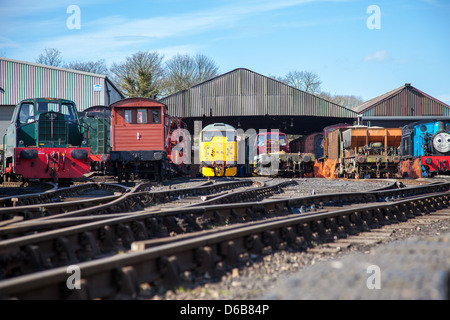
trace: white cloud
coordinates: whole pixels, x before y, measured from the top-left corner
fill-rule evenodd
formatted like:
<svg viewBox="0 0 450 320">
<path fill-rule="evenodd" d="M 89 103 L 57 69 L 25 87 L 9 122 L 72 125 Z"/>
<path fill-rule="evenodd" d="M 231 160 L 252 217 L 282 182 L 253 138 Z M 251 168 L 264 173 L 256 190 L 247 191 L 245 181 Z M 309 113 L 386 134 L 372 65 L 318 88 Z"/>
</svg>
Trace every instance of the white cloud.
<svg viewBox="0 0 450 320">
<path fill-rule="evenodd" d="M 380 62 L 388 60 L 391 58 L 389 54 L 386 50 L 382 50 L 378 51 L 374 52 L 376 53 L 370 54 L 365 56 L 364 61 L 376 61 Z"/>
<path fill-rule="evenodd" d="M 0 48 L 12 48 L 20 46 L 15 42 L 7 38 L 0 35 Z"/>
<path fill-rule="evenodd" d="M 91 21 L 85 20 L 82 10 L 81 30 L 65 30 L 65 20 L 62 27 L 56 27 L 58 22 L 61 26 L 61 21 L 54 21 L 53 26 L 46 26 L 45 30 L 34 28 L 43 34 L 48 34 L 45 38 L 36 38 L 35 42 L 20 43 L 18 47 L 27 48 L 21 51 L 17 50 L 17 54 L 24 59 L 25 52 L 32 52 L 34 58 L 46 48 L 56 48 L 61 51 L 65 60 L 96 60 L 100 57 L 108 62 L 118 62 L 118 57 L 123 57 L 139 50 L 147 50 L 170 53 L 177 48 L 184 49 L 182 53 L 188 53 L 198 51 L 198 45 L 191 44 L 189 37 L 211 31 L 236 28 L 240 22 L 257 15 L 306 4 L 316 0 L 248 0 L 246 1 L 231 1 L 222 6 L 205 9 L 194 10 L 178 14 L 168 14 L 138 19 L 117 14 Z M 164 40 L 176 38 L 177 45 L 169 46 Z M 51 1 L 45 0 L 48 10 L 57 5 Z M 79 0 L 85 3 L 89 1 L 100 2 L 107 0 Z M 14 34 L 24 33 L 29 30 L 15 30 Z M 341 1 L 343 0 L 322 0 L 324 2 Z M 27 4 L 30 0 L 17 0 Z M 18 10 L 16 6 L 12 6 L 8 9 Z M 66 16 L 65 10 L 62 17 Z M 20 14 L 17 10 L 14 14 Z"/>
<path fill-rule="evenodd" d="M 167 48 L 156 48 L 156 41 L 174 37 L 182 39 L 189 36 L 209 31 L 232 28 L 239 22 L 251 16 L 289 7 L 296 6 L 311 2 L 313 0 L 284 0 L 275 2 L 270 0 L 259 1 L 232 2 L 225 6 L 173 15 L 155 16 L 149 18 L 137 19 L 116 15 L 85 23 L 82 18 L 80 30 L 63 32 L 66 34 L 42 41 L 27 44 L 28 48 L 32 47 L 34 52 L 40 52 L 45 48 L 51 47 L 59 49 L 66 60 L 83 60 L 94 59 L 99 56 L 108 60 L 117 60 L 118 56 L 139 50 L 152 50 L 172 52 L 175 47 L 186 48 L 189 52 L 197 50 L 193 45 L 187 43 Z"/>
</svg>

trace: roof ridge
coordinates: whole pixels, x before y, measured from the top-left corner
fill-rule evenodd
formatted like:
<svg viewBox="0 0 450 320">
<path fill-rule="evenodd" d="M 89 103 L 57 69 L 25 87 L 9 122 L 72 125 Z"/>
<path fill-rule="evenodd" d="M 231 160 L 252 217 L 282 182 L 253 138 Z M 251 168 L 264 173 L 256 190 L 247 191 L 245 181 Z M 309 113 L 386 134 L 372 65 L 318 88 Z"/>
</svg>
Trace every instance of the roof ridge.
<svg viewBox="0 0 450 320">
<path fill-rule="evenodd" d="M 65 68 L 61 67 L 53 66 L 42 64 L 31 62 L 2 57 L 0 57 L 0 60 L 4 60 L 6 61 L 18 63 L 26 65 L 30 65 L 32 66 L 50 69 L 62 71 L 66 72 L 70 72 L 82 74 L 91 76 L 95 76 L 101 78 L 107 78 L 107 76 L 106 75 L 89 72 L 72 69 Z"/>
<path fill-rule="evenodd" d="M 294 87 L 290 85 L 273 78 L 270 77 L 251 70 L 249 69 L 240 67 L 227 72 L 210 79 L 204 81 L 188 88 L 169 95 L 162 98 L 160 99 L 162 100 L 189 90 L 198 86 L 202 85 L 206 83 L 227 75 L 241 70 L 259 75 L 260 76 L 271 80 L 279 83 L 286 86 L 299 91 L 305 94 L 309 95 L 313 97 L 329 103 L 337 107 L 339 107 L 356 114 L 357 112 L 354 110 L 343 106 L 328 100 L 324 99 L 324 98 L 314 94 L 305 91 Z"/>
<path fill-rule="evenodd" d="M 383 94 L 366 101 L 352 109 L 356 112 L 360 113 L 370 108 L 373 104 L 384 101 L 385 100 L 392 97 L 393 96 L 399 94 L 405 87 L 406 89 L 406 85 L 402 85 L 401 87 L 394 89 Z"/>
</svg>

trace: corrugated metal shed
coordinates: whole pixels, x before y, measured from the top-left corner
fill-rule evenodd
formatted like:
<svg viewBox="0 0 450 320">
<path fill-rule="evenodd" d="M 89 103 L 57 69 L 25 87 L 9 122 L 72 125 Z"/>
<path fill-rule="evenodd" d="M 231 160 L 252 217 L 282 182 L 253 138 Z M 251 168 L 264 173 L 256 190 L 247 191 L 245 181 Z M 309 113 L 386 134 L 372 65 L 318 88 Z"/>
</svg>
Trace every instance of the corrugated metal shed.
<svg viewBox="0 0 450 320">
<path fill-rule="evenodd" d="M 421 91 L 408 83 L 398 88 L 366 102 L 353 109 L 355 111 L 367 117 L 387 116 L 394 117 L 410 117 L 433 116 L 450 116 L 450 106 L 427 94 Z"/>
<path fill-rule="evenodd" d="M 228 116 L 262 116 L 266 115 L 283 116 L 287 115 L 292 116 L 317 116 L 343 118 L 356 118 L 357 113 L 349 109 L 328 101 L 247 69 L 239 68 L 185 90 L 166 97 L 159 100 L 168 106 L 170 114 L 181 117 L 199 117 L 211 115 L 215 117 Z"/>
<path fill-rule="evenodd" d="M 15 105 L 24 99 L 33 98 L 50 97 L 71 100 L 75 102 L 79 112 L 94 105 L 108 105 L 125 97 L 122 94 L 105 75 L 101 75 L 56 67 L 4 58 L 0 58 L 0 97 L 0 106 Z"/>
</svg>

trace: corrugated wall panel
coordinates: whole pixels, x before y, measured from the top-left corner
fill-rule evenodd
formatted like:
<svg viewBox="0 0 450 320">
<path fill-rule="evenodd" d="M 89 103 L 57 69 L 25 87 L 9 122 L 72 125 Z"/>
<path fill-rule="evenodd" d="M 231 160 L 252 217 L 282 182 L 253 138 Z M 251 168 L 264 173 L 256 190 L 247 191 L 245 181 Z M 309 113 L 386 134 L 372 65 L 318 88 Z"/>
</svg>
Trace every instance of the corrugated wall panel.
<svg viewBox="0 0 450 320">
<path fill-rule="evenodd" d="M 315 103 L 315 100 L 313 96 L 311 95 L 307 95 L 306 104 L 305 106 L 306 108 L 304 112 L 307 115 L 312 115 L 313 113 L 314 112 L 318 114 L 322 115 L 321 112 L 323 112 L 322 108 L 318 107 Z"/>
<path fill-rule="evenodd" d="M 79 111 L 95 105 L 107 105 L 118 100 L 122 99 L 121 94 L 116 90 L 112 84 L 106 85 L 106 76 L 100 75 L 92 74 L 19 61 L 4 58 L 0 58 L 0 86 L 6 91 L 0 94 L 0 105 L 15 105 L 25 99 L 32 98 L 51 97 L 71 100 L 75 102 Z M 94 90 L 94 85 L 101 85 L 101 91 Z M 105 90 L 110 90 L 110 98 L 108 99 Z"/>
<path fill-rule="evenodd" d="M 183 107 L 184 106 L 190 102 L 188 101 L 184 101 L 186 97 L 186 91 L 181 91 L 171 96 L 167 99 L 165 103 L 168 107 L 169 114 L 172 115 L 184 116 L 182 111 Z"/>
<path fill-rule="evenodd" d="M 184 96 L 188 95 L 189 99 L 179 99 L 179 93 L 161 99 L 176 116 L 191 117 L 200 117 L 204 114 L 209 117 L 211 108 L 214 116 L 266 115 L 305 115 L 347 118 L 355 118 L 357 113 L 302 91 L 270 78 L 261 75 L 246 69 L 237 69 L 230 72 L 195 86 L 183 92 Z"/>
<path fill-rule="evenodd" d="M 196 117 L 200 116 L 205 113 L 206 115 L 206 112 L 203 108 L 203 103 L 199 88 L 198 87 L 190 89 L 189 92 L 189 98 L 190 110 L 188 110 L 187 115 L 189 117 Z"/>
<path fill-rule="evenodd" d="M 374 116 L 375 114 L 374 109 L 370 109 L 368 110 L 362 114 L 364 115 L 362 116 Z"/>
<path fill-rule="evenodd" d="M 370 116 L 440 116 L 445 115 L 448 109 L 443 103 L 439 103 L 437 100 L 433 99 L 417 90 L 412 87 L 406 87 L 395 95 L 378 102 L 371 108 L 365 111 L 363 115 Z"/>
</svg>

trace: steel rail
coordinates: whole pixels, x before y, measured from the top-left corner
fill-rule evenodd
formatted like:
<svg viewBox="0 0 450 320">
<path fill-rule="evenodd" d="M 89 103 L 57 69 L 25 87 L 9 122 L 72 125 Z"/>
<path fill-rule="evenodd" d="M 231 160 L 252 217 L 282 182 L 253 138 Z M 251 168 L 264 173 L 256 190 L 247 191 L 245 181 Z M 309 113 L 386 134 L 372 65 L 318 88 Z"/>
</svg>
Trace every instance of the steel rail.
<svg viewBox="0 0 450 320">
<path fill-rule="evenodd" d="M 140 284 L 146 283 L 152 286 L 173 286 L 182 283 L 182 275 L 186 272 L 222 274 L 228 266 L 235 266 L 252 255 L 260 256 L 266 253 L 289 247 L 299 250 L 307 250 L 312 239 L 327 238 L 327 233 L 336 233 L 343 230 L 353 233 L 391 223 L 395 220 L 402 221 L 432 211 L 448 207 L 450 198 L 449 191 L 443 193 L 423 196 L 394 203 L 386 203 L 317 214 L 299 215 L 255 225 L 246 225 L 241 227 L 166 244 L 136 252 L 131 252 L 102 259 L 76 264 L 81 278 L 79 290 L 69 289 L 68 280 L 71 273 L 67 267 L 63 267 L 0 281 L 0 297 L 8 299 L 84 299 L 107 298 L 136 298 L 140 291 Z"/>
<path fill-rule="evenodd" d="M 50 268 L 76 263 L 88 259 L 92 259 L 128 250 L 132 242 L 208 229 L 220 225 L 259 220 L 277 216 L 283 216 L 302 212 L 302 208 L 307 206 L 312 213 L 317 202 L 317 208 L 331 206 L 341 206 L 345 204 L 376 202 L 380 197 L 384 202 L 387 195 L 398 195 L 399 189 L 383 191 L 321 195 L 291 199 L 271 200 L 263 202 L 255 202 L 197 207 L 193 207 L 155 212 L 147 210 L 142 210 L 137 213 L 100 221 L 43 232 L 0 241 L 0 275 L 4 278 Z M 448 191 L 448 185 L 435 185 L 431 187 L 426 185 L 422 191 L 415 188 L 405 188 L 401 190 L 403 196 L 427 192 Z M 0 231 L 6 232 L 7 226 Z"/>
<path fill-rule="evenodd" d="M 87 206 L 85 208 L 66 213 L 59 214 L 56 216 L 47 216 L 26 221 L 14 219 L 9 223 L 4 223 L 4 225 L 0 225 L 0 236 L 8 238 L 14 237 L 14 235 L 22 235 L 27 233 L 53 229 L 62 227 L 66 227 L 91 222 L 97 220 L 104 220 L 124 216 L 128 214 L 140 214 L 135 211 L 129 211 L 136 205 L 127 206 L 129 213 L 123 213 L 121 209 L 109 210 L 109 212 L 117 212 L 113 214 L 106 213 L 107 209 L 113 207 L 115 203 L 120 204 L 123 199 L 137 197 L 147 194 L 140 192 L 136 192 L 120 197 L 113 196 L 94 199 L 95 203 L 99 203 L 97 207 Z M 236 192 L 227 193 L 225 196 L 218 196 L 220 203 L 228 203 L 250 201 L 257 201 L 270 196 L 274 193 L 281 193 L 283 187 L 296 183 L 292 181 L 287 181 L 270 186 L 257 188 Z M 87 214 L 95 214 L 97 218 L 81 218 L 81 216 L 87 216 Z M 83 206 L 83 202 L 77 202 L 73 205 L 79 206 Z M 38 214 L 42 212 L 42 210 L 38 210 Z M 196 205 L 186 206 L 187 207 L 193 207 Z M 205 205 L 211 204 L 206 202 Z"/>
<path fill-rule="evenodd" d="M 91 207 L 110 202 L 119 198 L 122 194 L 118 195 L 114 195 L 69 201 L 23 206 L 0 208 L 0 214 L 1 220 L 5 221 L 14 217 L 20 216 L 25 221 L 52 216 L 66 212 L 78 210 Z"/>
<path fill-rule="evenodd" d="M 255 183 L 259 183 L 251 180 L 245 179 L 247 180 L 240 180 L 236 181 L 224 182 L 212 184 L 207 184 L 200 186 L 185 188 L 177 189 L 173 189 L 158 191 L 149 191 L 153 198 L 154 203 L 165 203 L 171 201 L 175 199 L 181 198 L 189 196 L 201 196 L 228 190 L 240 187 L 247 187 L 252 185 Z M 142 188 L 138 186 L 134 191 L 135 193 L 144 192 L 143 187 Z"/>
<path fill-rule="evenodd" d="M 54 189 L 39 193 L 11 196 L 0 198 L 0 207 L 13 207 L 30 205 L 37 204 L 44 204 L 51 203 L 56 201 L 60 201 L 61 198 L 66 198 L 80 193 L 98 189 L 99 185 L 95 183 L 85 183 L 87 184 L 82 184 L 64 188 L 60 188 Z M 116 186 L 112 184 L 109 184 L 109 188 L 117 188 L 119 191 L 119 186 Z M 123 193 L 124 188 L 129 189 L 123 186 L 120 189 Z"/>
<path fill-rule="evenodd" d="M 262 199 L 270 196 L 274 193 L 281 193 L 283 188 L 292 185 L 297 185 L 297 182 L 293 180 L 288 180 L 276 184 L 263 187 L 249 189 L 242 192 L 236 193 L 234 192 L 220 195 L 211 199 L 207 199 L 206 201 L 189 206 L 193 207 L 209 205 L 214 205 L 232 203 L 250 201 L 262 200 Z"/>
<path fill-rule="evenodd" d="M 42 206 L 24 207 L 22 210 L 16 209 L 3 210 L 7 213 L 14 212 L 20 212 L 23 217 L 31 217 L 30 211 L 34 211 L 34 217 L 36 218 L 31 221 L 24 221 L 11 218 L 11 222 L 0 226 L 0 236 L 4 238 L 31 232 L 40 231 L 54 228 L 52 221 L 59 219 L 59 225 L 70 225 L 61 221 L 64 219 L 69 219 L 75 217 L 89 215 L 97 215 L 105 218 L 110 218 L 110 214 L 117 214 L 127 212 L 135 212 L 155 203 L 154 193 L 142 191 L 138 192 L 135 191 L 119 196 L 104 197 L 95 199 L 75 202 L 62 203 L 60 208 L 56 205 L 43 207 Z M 164 191 L 168 194 L 172 193 L 173 200 L 182 195 L 192 195 L 194 190 L 196 195 L 212 192 L 217 192 L 225 189 L 248 185 L 252 183 L 248 181 L 246 182 L 231 182 L 214 185 L 209 185 L 201 190 L 191 189 L 180 189 L 176 191 Z M 247 201 L 256 200 L 255 193 L 259 196 L 268 196 L 272 193 L 268 189 L 280 191 L 279 188 L 287 183 L 282 183 L 268 188 L 253 188 L 249 194 L 245 191 L 241 191 L 246 195 Z M 67 211 L 67 207 L 72 207 L 75 205 L 77 210 L 52 215 L 48 212 L 53 208 L 58 211 Z M 72 220 L 71 221 L 77 224 L 83 223 L 83 219 Z M 0 215 L 2 210 L 0 208 Z M 259 192 L 254 190 L 260 190 Z"/>
<path fill-rule="evenodd" d="M 57 197 L 39 194 L 32 195 L 40 199 L 48 199 L 51 197 L 59 199 L 62 197 L 74 196 L 75 193 L 84 192 L 88 189 L 105 189 L 115 193 L 119 193 L 119 195 L 100 197 L 82 200 L 52 203 L 45 201 L 38 204 L 15 207 L 0 208 L 0 220 L 14 219 L 10 224 L 19 222 L 14 216 L 22 216 L 24 220 L 35 219 L 46 220 L 50 217 L 55 218 L 61 218 L 92 214 L 103 214 L 119 212 L 129 212 L 153 204 L 161 202 L 167 202 L 190 195 L 201 195 L 231 189 L 240 186 L 249 186 L 253 182 L 248 181 L 240 181 L 221 183 L 214 185 L 210 184 L 195 188 L 187 188 L 162 191 L 138 191 L 143 189 L 139 187 L 132 189 L 121 185 L 107 183 L 91 184 L 87 187 L 78 184 L 75 189 L 67 188 L 56 190 L 58 192 Z M 133 207 L 133 204 L 139 204 L 139 208 Z"/>
</svg>

